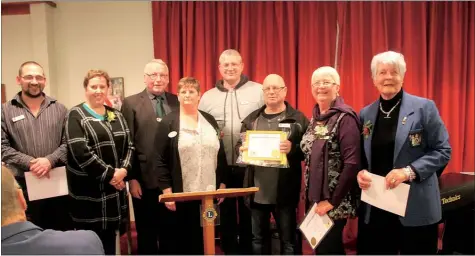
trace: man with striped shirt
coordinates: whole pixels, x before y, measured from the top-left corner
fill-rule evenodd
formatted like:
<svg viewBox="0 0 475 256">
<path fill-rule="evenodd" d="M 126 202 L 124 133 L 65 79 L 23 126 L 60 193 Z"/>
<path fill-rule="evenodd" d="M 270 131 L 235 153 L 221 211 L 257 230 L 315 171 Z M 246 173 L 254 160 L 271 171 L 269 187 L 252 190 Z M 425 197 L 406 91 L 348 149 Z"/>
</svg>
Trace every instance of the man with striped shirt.
<svg viewBox="0 0 475 256">
<path fill-rule="evenodd" d="M 39 179 L 49 178 L 49 171 L 53 168 L 66 165 L 67 150 L 63 133 L 63 128 L 67 111 L 66 107 L 44 93 L 46 79 L 42 66 L 35 61 L 27 61 L 21 65 L 16 80 L 22 90 L 11 100 L 2 104 L 1 121 L 2 132 L 1 137 L 1 146 L 2 160 L 13 172 L 17 181 L 23 189 L 28 204 L 27 215 L 33 223 L 45 229 L 66 230 L 70 229 L 71 222 L 67 209 L 67 196 L 39 200 L 29 202 L 24 173 L 29 171 Z"/>
</svg>

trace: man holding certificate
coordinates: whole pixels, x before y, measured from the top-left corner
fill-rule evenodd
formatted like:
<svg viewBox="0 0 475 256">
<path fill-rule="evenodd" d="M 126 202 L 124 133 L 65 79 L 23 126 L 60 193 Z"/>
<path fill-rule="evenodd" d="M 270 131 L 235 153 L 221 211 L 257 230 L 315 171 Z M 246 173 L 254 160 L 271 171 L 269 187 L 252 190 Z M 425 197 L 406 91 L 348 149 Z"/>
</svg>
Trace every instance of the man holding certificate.
<svg viewBox="0 0 475 256">
<path fill-rule="evenodd" d="M 296 239 L 296 210 L 299 200 L 301 176 L 301 163 L 303 156 L 299 146 L 303 134 L 307 127 L 309 122 L 303 113 L 291 107 L 285 100 L 287 90 L 283 78 L 272 73 L 266 77 L 263 83 L 264 100 L 266 105 L 253 112 L 243 120 L 242 133 L 247 132 L 248 136 L 246 141 L 239 140 L 236 146 L 250 161 L 259 160 L 260 165 L 247 165 L 244 181 L 244 187 L 258 186 L 260 190 L 254 195 L 246 198 L 246 203 L 251 207 L 253 237 L 252 244 L 254 254 L 270 254 L 270 214 L 272 213 L 276 221 L 281 241 L 281 254 L 294 254 Z M 249 136 L 251 129 L 253 136 Z M 278 168 L 283 166 L 289 166 L 286 168 Z"/>
</svg>

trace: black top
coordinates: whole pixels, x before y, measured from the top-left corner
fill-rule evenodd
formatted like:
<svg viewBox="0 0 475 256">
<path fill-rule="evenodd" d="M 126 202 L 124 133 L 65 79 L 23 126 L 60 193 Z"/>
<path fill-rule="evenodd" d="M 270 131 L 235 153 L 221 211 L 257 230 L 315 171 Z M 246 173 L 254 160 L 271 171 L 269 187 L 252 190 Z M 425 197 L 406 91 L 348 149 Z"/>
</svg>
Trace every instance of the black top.
<svg viewBox="0 0 475 256">
<path fill-rule="evenodd" d="M 386 176 L 393 168 L 393 162 L 395 142 L 395 138 L 397 129 L 397 125 L 403 92 L 402 89 L 396 96 L 389 100 L 380 99 L 382 109 L 387 113 L 395 106 L 394 110 L 389 115 L 387 119 L 387 115 L 380 110 L 378 111 L 378 115 L 375 122 L 374 133 L 371 146 L 373 154 L 371 159 L 372 163 L 372 173 L 382 176 Z"/>
<path fill-rule="evenodd" d="M 274 118 L 282 114 L 284 111 L 278 113 L 270 114 L 265 113 L 265 111 L 263 111 L 261 115 L 265 118 L 269 120 Z"/>
<path fill-rule="evenodd" d="M 178 148 L 178 143 L 180 127 L 180 111 L 178 110 L 172 112 L 164 117 L 158 126 L 155 137 L 155 152 L 154 163 L 155 167 L 154 172 L 156 172 L 158 185 L 161 191 L 171 187 L 173 193 L 183 192 L 183 186 L 182 173 Z M 228 167 L 222 139 L 219 137 L 220 146 L 217 157 L 216 182 L 216 188 L 218 188 L 221 183 L 227 184 L 226 175 L 226 171 Z M 203 111 L 199 111 L 203 116 L 216 130 L 216 136 L 220 136 L 219 128 L 215 119 L 209 114 Z"/>
<path fill-rule="evenodd" d="M 300 142 L 309 124 L 309 121 L 303 113 L 295 109 L 286 102 L 285 118 L 278 123 L 289 124 L 290 128 L 279 127 L 279 130 L 286 131 L 290 131 L 290 138 L 287 139 L 293 144 L 291 150 L 287 155 L 287 157 L 290 168 L 280 168 L 277 187 L 277 205 L 286 206 L 297 207 L 300 197 L 300 193 L 302 173 L 302 161 L 304 157 L 300 147 Z M 247 116 L 242 122 L 241 132 L 245 132 L 248 130 L 254 130 L 256 119 L 263 114 L 267 116 L 264 111 L 267 106 L 264 105 Z M 254 187 L 254 176 L 255 168 L 251 165 L 247 165 L 245 174 L 243 187 Z M 248 205 L 254 201 L 254 195 L 244 197 L 246 205 Z M 242 144 L 242 140 L 239 140 L 235 147 L 236 152 L 239 152 L 239 148 Z"/>
<path fill-rule="evenodd" d="M 403 93 L 402 89 L 396 96 L 389 100 L 380 99 L 382 109 L 387 113 L 394 107 L 393 111 L 390 112 L 389 116 L 381 111 L 381 108 L 378 112 L 378 115 L 375 122 L 374 131 L 371 147 L 372 157 L 371 156 L 372 166 L 372 173 L 382 176 L 386 176 L 393 168 L 393 162 L 396 132 L 397 130 L 397 125 Z M 373 222 L 380 223 L 384 223 L 389 226 L 394 225 L 399 221 L 396 215 L 385 211 L 375 207 L 372 207 L 371 220 Z"/>
</svg>

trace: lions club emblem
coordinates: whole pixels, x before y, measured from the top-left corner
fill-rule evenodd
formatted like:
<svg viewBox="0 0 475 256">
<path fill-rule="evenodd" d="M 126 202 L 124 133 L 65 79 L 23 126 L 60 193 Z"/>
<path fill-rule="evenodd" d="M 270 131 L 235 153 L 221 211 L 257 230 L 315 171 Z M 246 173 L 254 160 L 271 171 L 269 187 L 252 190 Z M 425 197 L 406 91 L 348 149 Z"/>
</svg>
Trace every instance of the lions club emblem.
<svg viewBox="0 0 475 256">
<path fill-rule="evenodd" d="M 203 219 L 209 222 L 213 222 L 216 218 L 218 215 L 217 211 L 214 208 L 210 207 L 211 208 L 206 208 L 204 212 L 203 213 Z"/>
</svg>

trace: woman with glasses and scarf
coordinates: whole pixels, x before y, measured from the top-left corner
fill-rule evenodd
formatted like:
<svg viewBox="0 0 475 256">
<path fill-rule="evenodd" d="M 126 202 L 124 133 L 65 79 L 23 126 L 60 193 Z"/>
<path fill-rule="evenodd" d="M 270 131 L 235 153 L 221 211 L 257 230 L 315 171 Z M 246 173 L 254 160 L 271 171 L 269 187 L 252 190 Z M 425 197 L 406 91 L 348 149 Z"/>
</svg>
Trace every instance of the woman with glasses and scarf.
<svg viewBox="0 0 475 256">
<path fill-rule="evenodd" d="M 343 98 L 339 96 L 340 82 L 339 74 L 334 68 L 326 66 L 313 71 L 311 89 L 316 103 L 310 123 L 302 139 L 300 145 L 305 155 L 305 178 L 307 202 L 308 209 L 316 203 L 316 213 L 322 216 L 326 214 L 333 220 L 334 225 L 316 248 L 316 254 L 345 254 L 342 238 L 343 229 L 347 222 L 347 218 L 356 216 L 356 193 L 352 193 L 356 180 L 356 176 L 360 166 L 360 122 L 354 110 L 343 102 Z"/>
</svg>

